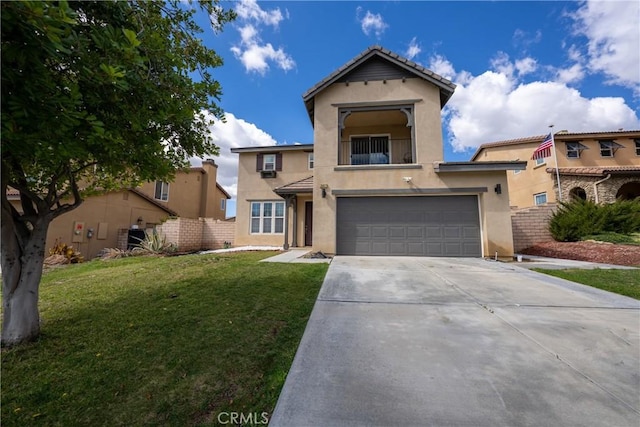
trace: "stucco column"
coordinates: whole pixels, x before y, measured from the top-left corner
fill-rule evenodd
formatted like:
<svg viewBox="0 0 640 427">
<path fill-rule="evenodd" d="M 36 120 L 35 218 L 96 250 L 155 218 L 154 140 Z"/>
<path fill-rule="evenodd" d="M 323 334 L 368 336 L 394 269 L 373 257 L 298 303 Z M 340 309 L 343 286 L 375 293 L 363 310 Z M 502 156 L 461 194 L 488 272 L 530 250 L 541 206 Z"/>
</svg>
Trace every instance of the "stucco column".
<svg viewBox="0 0 640 427">
<path fill-rule="evenodd" d="M 289 195 L 285 195 L 287 196 L 284 196 L 285 201 L 284 224 L 284 238 L 283 249 L 288 251 L 289 247 L 288 239 L 289 219 L 289 208 L 291 200 L 291 196 Z"/>
<path fill-rule="evenodd" d="M 297 223 L 297 198 L 294 194 L 291 198 L 292 202 L 292 207 L 293 213 L 292 220 L 293 218 L 292 224 L 293 222 L 292 239 L 292 247 L 297 247 L 297 228 L 298 230 Z"/>
</svg>

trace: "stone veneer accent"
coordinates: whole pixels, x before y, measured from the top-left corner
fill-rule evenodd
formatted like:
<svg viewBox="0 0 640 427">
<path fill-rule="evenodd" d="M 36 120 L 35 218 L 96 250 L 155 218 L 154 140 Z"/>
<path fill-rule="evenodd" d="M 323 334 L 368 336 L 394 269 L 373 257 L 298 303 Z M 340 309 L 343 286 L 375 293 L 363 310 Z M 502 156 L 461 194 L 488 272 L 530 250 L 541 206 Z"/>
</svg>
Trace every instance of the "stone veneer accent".
<svg viewBox="0 0 640 427">
<path fill-rule="evenodd" d="M 600 176 L 581 176 L 561 175 L 560 179 L 562 192 L 562 201 L 568 201 L 571 189 L 578 187 L 584 189 L 587 196 L 587 200 L 596 201 L 595 197 L 594 184 L 604 178 Z M 627 183 L 640 181 L 640 178 L 636 176 L 612 176 L 609 179 L 600 183 L 597 187 L 599 203 L 611 203 L 615 202 L 617 193 L 621 186 Z M 557 193 L 557 182 L 553 187 Z"/>
</svg>

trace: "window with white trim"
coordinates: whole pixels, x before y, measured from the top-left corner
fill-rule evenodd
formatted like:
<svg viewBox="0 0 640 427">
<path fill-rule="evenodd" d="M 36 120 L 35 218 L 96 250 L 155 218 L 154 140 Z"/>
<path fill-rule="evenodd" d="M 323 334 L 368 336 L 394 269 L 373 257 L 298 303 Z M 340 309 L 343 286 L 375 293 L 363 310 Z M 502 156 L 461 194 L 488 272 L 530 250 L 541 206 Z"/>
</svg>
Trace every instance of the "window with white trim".
<svg viewBox="0 0 640 427">
<path fill-rule="evenodd" d="M 314 153 L 308 153 L 308 169 L 312 170 L 313 168 L 314 170 Z"/>
<path fill-rule="evenodd" d="M 603 140 L 604 141 L 599 141 L 600 151 L 601 158 L 602 157 L 613 157 L 614 153 L 613 141 Z"/>
<path fill-rule="evenodd" d="M 226 199 L 223 198 L 222 200 L 221 198 L 220 209 L 224 211 L 226 208 Z"/>
<path fill-rule="evenodd" d="M 156 181 L 155 186 L 155 190 L 154 195 L 155 199 L 162 201 L 168 201 L 169 187 L 169 183 L 161 181 Z"/>
<path fill-rule="evenodd" d="M 546 158 L 536 158 L 535 161 L 535 166 L 539 166 L 545 164 L 546 162 Z"/>
<path fill-rule="evenodd" d="M 285 202 L 273 202 L 265 201 L 263 202 L 251 202 L 251 219 L 250 230 L 251 234 L 282 234 L 284 231 L 284 222 Z"/>
<path fill-rule="evenodd" d="M 263 157 L 263 170 L 266 171 L 272 171 L 276 170 L 276 155 L 274 154 L 265 154 Z"/>
<path fill-rule="evenodd" d="M 546 204 L 547 202 L 547 196 L 546 192 L 542 192 L 544 193 L 540 193 L 534 194 L 534 201 L 535 205 L 539 205 Z"/>
</svg>

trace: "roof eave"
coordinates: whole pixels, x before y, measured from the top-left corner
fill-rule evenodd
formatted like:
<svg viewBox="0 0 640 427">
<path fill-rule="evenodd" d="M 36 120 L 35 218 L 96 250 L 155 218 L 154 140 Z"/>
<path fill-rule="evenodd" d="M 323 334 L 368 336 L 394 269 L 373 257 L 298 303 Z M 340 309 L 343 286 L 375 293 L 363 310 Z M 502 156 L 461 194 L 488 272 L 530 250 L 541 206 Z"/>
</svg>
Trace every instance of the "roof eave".
<svg viewBox="0 0 640 427">
<path fill-rule="evenodd" d="M 500 161 L 478 162 L 471 162 L 439 162 L 434 164 L 434 170 L 436 173 L 457 172 L 488 172 L 514 170 L 526 170 L 527 161 Z"/>
</svg>

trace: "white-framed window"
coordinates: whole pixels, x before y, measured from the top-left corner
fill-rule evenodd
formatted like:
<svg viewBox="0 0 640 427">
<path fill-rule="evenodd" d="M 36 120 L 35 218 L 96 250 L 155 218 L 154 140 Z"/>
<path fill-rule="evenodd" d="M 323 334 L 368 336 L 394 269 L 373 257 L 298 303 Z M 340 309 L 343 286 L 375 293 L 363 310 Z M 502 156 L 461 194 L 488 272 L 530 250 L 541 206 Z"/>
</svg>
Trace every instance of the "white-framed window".
<svg viewBox="0 0 640 427">
<path fill-rule="evenodd" d="M 314 170 L 314 153 L 308 153 L 308 169 L 312 170 L 313 168 Z"/>
<path fill-rule="evenodd" d="M 155 199 L 162 201 L 168 201 L 169 193 L 169 183 L 161 181 L 156 181 L 155 186 L 155 191 L 154 195 Z"/>
<path fill-rule="evenodd" d="M 580 152 L 582 151 L 583 147 L 579 142 L 567 142 L 566 145 L 566 154 L 568 158 L 579 158 L 580 156 Z"/>
<path fill-rule="evenodd" d="M 535 205 L 539 205 L 546 204 L 547 202 L 547 196 L 546 192 L 544 192 L 540 193 L 534 194 L 534 201 Z"/>
<path fill-rule="evenodd" d="M 539 166 L 545 164 L 546 162 L 546 158 L 536 158 L 535 161 L 535 166 Z"/>
<path fill-rule="evenodd" d="M 224 199 L 221 199 L 220 205 L 220 209 L 224 211 L 225 209 L 226 211 L 226 199 L 222 198 Z"/>
<path fill-rule="evenodd" d="M 614 153 L 613 146 L 613 141 L 608 141 L 604 140 L 606 141 L 599 141 L 600 151 L 601 157 L 613 157 Z"/>
<path fill-rule="evenodd" d="M 284 224 L 285 202 L 267 201 L 255 201 L 251 203 L 251 213 L 250 234 L 282 234 L 284 231 Z"/>
<path fill-rule="evenodd" d="M 274 154 L 265 154 L 263 157 L 263 170 L 266 171 L 275 171 L 276 169 L 276 155 Z"/>
</svg>

